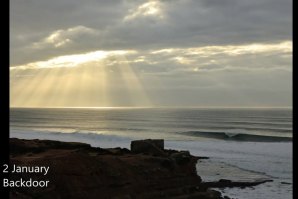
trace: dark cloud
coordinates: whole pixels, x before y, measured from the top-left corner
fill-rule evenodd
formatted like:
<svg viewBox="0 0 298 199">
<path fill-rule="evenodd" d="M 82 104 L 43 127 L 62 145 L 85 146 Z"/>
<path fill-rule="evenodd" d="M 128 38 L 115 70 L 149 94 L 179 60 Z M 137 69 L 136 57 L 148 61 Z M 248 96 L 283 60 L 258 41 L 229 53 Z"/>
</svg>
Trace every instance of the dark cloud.
<svg viewBox="0 0 298 199">
<path fill-rule="evenodd" d="M 87 1 L 81 0 L 53 0 L 49 1 L 43 0 L 12 0 L 10 3 L 10 10 L 11 28 L 16 31 L 16 34 L 22 34 L 31 33 L 36 31 L 41 32 L 48 32 L 80 25 L 89 26 L 99 28 L 104 28 L 114 23 L 125 14 L 126 10 L 125 6 L 122 1 L 114 0 L 105 1 L 91 0 Z"/>
<path fill-rule="evenodd" d="M 139 94 L 142 87 L 155 105 L 180 106 L 292 106 L 292 50 L 290 46 L 292 39 L 292 0 L 137 0 L 10 0 L 10 61 L 12 66 L 31 64 L 22 68 L 12 68 L 11 73 L 12 106 L 35 105 L 34 98 L 39 96 L 38 102 L 40 106 L 50 103 L 45 96 L 56 90 L 57 85 L 63 85 L 66 80 L 71 78 L 70 90 L 65 93 L 66 87 L 62 86 L 59 94 L 65 97 L 67 104 L 78 93 L 97 93 L 90 106 L 102 106 L 98 102 L 100 92 L 96 92 L 102 83 L 99 77 L 106 78 L 107 96 L 114 100 L 115 105 L 135 106 L 131 100 L 134 87 Z M 121 57 L 110 55 L 103 60 L 83 63 L 77 67 L 59 67 L 64 63 L 56 63 L 57 57 L 65 55 L 82 54 L 94 51 L 114 51 L 117 50 L 134 52 Z M 91 78 L 77 91 L 77 81 L 87 76 Z M 52 64 L 36 71 L 32 66 L 36 64 Z M 134 76 L 125 80 L 124 67 Z M 47 91 L 48 83 L 55 80 L 55 85 L 51 84 L 52 91 Z M 21 101 L 30 97 L 32 101 Z M 135 80 L 128 85 L 128 80 Z M 73 105 L 86 106 L 78 103 Z"/>
<path fill-rule="evenodd" d="M 292 0 L 253 0 L 249 1 L 243 0 L 187 0 L 161 1 L 159 8 L 163 18 L 152 15 L 138 16 L 128 21 L 123 19 L 138 9 L 145 1 L 119 0 L 105 1 L 94 0 L 90 1 L 76 0 L 71 1 L 65 0 L 55 0 L 51 1 L 41 0 L 30 0 L 26 1 L 12 0 L 10 13 L 11 35 L 11 61 L 12 65 L 20 64 L 36 60 L 42 60 L 62 54 L 69 54 L 98 49 L 104 50 L 127 49 L 156 49 L 174 47 L 187 47 L 213 45 L 241 44 L 255 42 L 273 42 L 292 39 Z M 65 30 L 78 26 L 82 26 L 93 29 L 101 34 L 95 35 L 83 35 L 75 40 L 67 47 L 58 49 L 50 46 L 36 50 L 28 48 L 34 42 L 38 42 L 58 30 Z"/>
</svg>

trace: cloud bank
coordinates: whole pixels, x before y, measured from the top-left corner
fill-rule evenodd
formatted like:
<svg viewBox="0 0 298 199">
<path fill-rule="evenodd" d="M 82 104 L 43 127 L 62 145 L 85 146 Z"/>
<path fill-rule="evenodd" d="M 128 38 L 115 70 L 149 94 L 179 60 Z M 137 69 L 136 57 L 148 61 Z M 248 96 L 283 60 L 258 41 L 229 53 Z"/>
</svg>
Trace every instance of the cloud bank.
<svg viewBox="0 0 298 199">
<path fill-rule="evenodd" d="M 21 84 L 33 84 L 37 78 L 41 84 L 49 84 L 49 81 L 43 81 L 41 75 L 51 71 L 49 76 L 63 84 L 63 78 L 72 76 L 68 84 L 76 84 L 81 68 L 93 73 L 85 86 L 89 88 L 81 88 L 80 95 L 87 95 L 87 91 L 103 90 L 102 79 L 104 73 L 106 92 L 110 102 L 103 105 L 115 106 L 122 105 L 134 106 L 133 102 L 126 100 L 134 93 L 141 96 L 139 101 L 149 102 L 153 106 L 291 106 L 292 102 L 292 1 L 264 0 L 180 0 L 166 1 L 124 0 L 98 1 L 36 0 L 24 1 L 12 0 L 10 15 L 11 89 L 13 94 L 12 106 L 32 106 L 36 103 L 43 107 L 46 94 L 39 96 L 40 100 L 26 103 L 14 100 L 15 96 L 30 96 L 34 89 L 20 89 Z M 58 92 L 66 99 L 61 102 L 52 102 L 58 106 L 65 106 L 75 94 L 63 95 L 65 88 Z M 81 101 L 84 105 L 103 106 L 98 97 L 88 101 Z M 129 91 L 123 87 L 130 87 L 129 82 L 142 85 Z M 78 93 L 75 86 L 68 86 L 68 93 Z M 36 94 L 50 89 L 45 86 L 37 89 Z M 83 105 L 78 100 L 75 106 Z M 136 104 L 142 107 L 142 102 Z"/>
</svg>

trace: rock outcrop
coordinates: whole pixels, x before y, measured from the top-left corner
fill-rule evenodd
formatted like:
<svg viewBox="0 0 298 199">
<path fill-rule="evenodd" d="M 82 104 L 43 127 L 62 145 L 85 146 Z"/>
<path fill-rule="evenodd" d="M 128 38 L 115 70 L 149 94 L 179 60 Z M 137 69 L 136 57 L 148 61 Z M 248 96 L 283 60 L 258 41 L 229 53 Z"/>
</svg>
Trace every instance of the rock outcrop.
<svg viewBox="0 0 298 199">
<path fill-rule="evenodd" d="M 63 198 L 81 199 L 82 198 L 91 199 L 95 198 L 108 199 L 145 199 L 174 198 L 178 199 L 195 198 L 218 199 L 222 197 L 219 192 L 207 189 L 201 192 L 198 188 L 201 182 L 201 178 L 197 175 L 195 167 L 198 158 L 193 156 L 186 152 L 181 152 L 173 150 L 164 150 L 164 145 L 163 140 L 132 141 L 132 150 L 117 148 L 110 149 L 94 148 L 87 144 L 62 142 L 45 140 L 25 140 L 10 138 L 11 155 L 10 164 L 29 166 L 28 165 L 50 166 L 48 174 L 44 176 L 39 174 L 21 174 L 11 173 L 11 180 L 15 180 L 21 178 L 26 179 L 31 178 L 35 180 L 50 180 L 48 188 L 11 188 L 10 193 L 11 198 L 42 198 L 46 199 Z"/>
<path fill-rule="evenodd" d="M 197 174 L 195 166 L 199 157 L 192 156 L 188 151 L 164 150 L 164 140 L 149 140 L 133 141 L 131 144 L 131 150 L 120 148 L 105 149 L 92 147 L 88 144 L 63 142 L 46 140 L 26 140 L 10 138 L 10 166 L 14 165 L 21 166 L 49 166 L 49 171 L 45 176 L 38 173 L 11 173 L 10 180 L 17 180 L 21 178 L 25 180 L 31 178 L 34 180 L 50 180 L 48 188 L 16 188 L 14 187 L 10 189 L 10 198 L 15 199 L 36 198 L 47 199 L 64 198 L 79 199 L 83 198 L 90 199 L 96 198 L 107 199 L 159 199 L 163 198 L 174 199 L 222 199 L 220 192 L 209 189 L 214 187 L 253 186 L 263 182 L 254 183 L 236 182 L 223 179 L 217 182 L 203 182 Z"/>
<path fill-rule="evenodd" d="M 164 140 L 160 139 L 147 139 L 145 140 L 140 140 L 132 141 L 131 144 L 131 152 L 134 153 L 138 154 L 138 153 L 155 155 L 158 156 L 166 156 L 165 152 L 164 151 Z"/>
</svg>

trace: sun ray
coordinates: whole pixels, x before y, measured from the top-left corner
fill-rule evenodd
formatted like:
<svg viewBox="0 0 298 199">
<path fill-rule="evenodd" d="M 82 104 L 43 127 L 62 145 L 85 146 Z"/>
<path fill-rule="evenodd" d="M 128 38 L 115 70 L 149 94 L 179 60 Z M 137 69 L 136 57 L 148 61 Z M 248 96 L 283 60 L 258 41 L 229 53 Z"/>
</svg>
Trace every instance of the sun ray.
<svg viewBox="0 0 298 199">
<path fill-rule="evenodd" d="M 71 86 L 75 83 L 75 79 L 76 77 L 74 76 L 75 70 L 74 72 L 73 68 L 65 68 L 60 72 L 63 73 L 59 75 L 63 76 L 61 78 L 63 79 L 63 83 L 60 88 L 60 93 L 59 97 L 56 101 L 55 106 L 60 106 L 62 107 L 69 106 L 69 101 L 68 99 L 71 94 L 73 91 L 73 86 Z"/>
<path fill-rule="evenodd" d="M 22 97 L 26 91 L 26 87 L 27 87 L 26 81 L 28 81 L 28 76 L 26 77 L 23 76 L 24 73 L 23 70 L 10 70 L 10 105 L 15 106 L 20 106 Z"/>
<path fill-rule="evenodd" d="M 43 86 L 42 82 L 46 79 L 52 74 L 45 70 L 33 70 L 29 72 L 25 70 L 19 69 L 15 69 L 21 71 L 21 74 L 25 74 L 27 73 L 31 75 L 27 78 L 21 77 L 12 87 L 13 94 L 12 99 L 15 99 L 14 104 L 15 102 L 16 106 L 25 107 L 32 106 L 32 104 L 36 105 L 40 98 L 40 96 L 37 96 L 37 92 L 38 94 L 41 89 L 41 86 Z"/>
<path fill-rule="evenodd" d="M 60 98 L 59 91 L 62 86 L 63 88 L 63 83 L 60 78 L 61 72 L 64 69 L 60 67 L 58 68 L 50 68 L 52 69 L 49 69 L 53 71 L 50 76 L 42 82 L 44 85 L 43 92 L 42 90 L 43 98 L 48 100 L 45 101 L 47 102 L 40 101 L 38 104 L 38 106 L 42 106 L 43 104 L 48 107 L 55 106 Z"/>
<path fill-rule="evenodd" d="M 100 71 L 98 72 L 102 73 L 99 75 L 100 79 L 101 90 L 98 93 L 97 91 L 97 95 L 101 102 L 101 105 L 99 106 L 103 106 L 107 107 L 111 106 L 111 104 L 108 92 L 109 88 L 108 87 L 108 73 L 107 68 L 104 62 L 101 63 Z"/>
<path fill-rule="evenodd" d="M 123 78 L 125 82 L 126 86 L 127 89 L 128 87 L 129 94 L 134 106 L 152 106 L 152 104 L 141 82 L 140 82 L 138 77 L 132 68 L 128 63 L 128 61 L 126 57 L 124 56 L 117 56 L 118 60 L 121 64 L 120 69 L 122 74 L 124 78 Z"/>
</svg>

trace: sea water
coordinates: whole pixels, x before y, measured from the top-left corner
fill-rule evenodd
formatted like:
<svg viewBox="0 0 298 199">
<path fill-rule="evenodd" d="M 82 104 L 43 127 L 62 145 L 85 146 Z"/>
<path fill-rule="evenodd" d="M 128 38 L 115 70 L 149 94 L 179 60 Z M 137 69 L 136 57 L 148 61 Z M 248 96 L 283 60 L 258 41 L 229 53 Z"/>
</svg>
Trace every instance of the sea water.
<svg viewBox="0 0 298 199">
<path fill-rule="evenodd" d="M 219 189 L 223 194 L 236 198 L 292 198 L 292 109 L 210 109 L 180 108 L 176 109 L 156 108 L 132 108 L 88 109 L 66 109 L 62 108 L 48 109 L 10 108 L 10 137 L 46 139 L 66 141 L 76 141 L 89 143 L 93 146 L 106 148 L 118 146 L 129 148 L 130 141 L 135 139 L 158 138 L 165 139 L 165 147 L 181 150 L 188 150 L 194 155 L 211 157 L 210 159 L 198 161 L 197 171 L 204 181 L 212 181 L 221 179 L 246 180 L 272 179 L 274 181 L 262 184 L 252 188 L 233 188 Z"/>
</svg>

